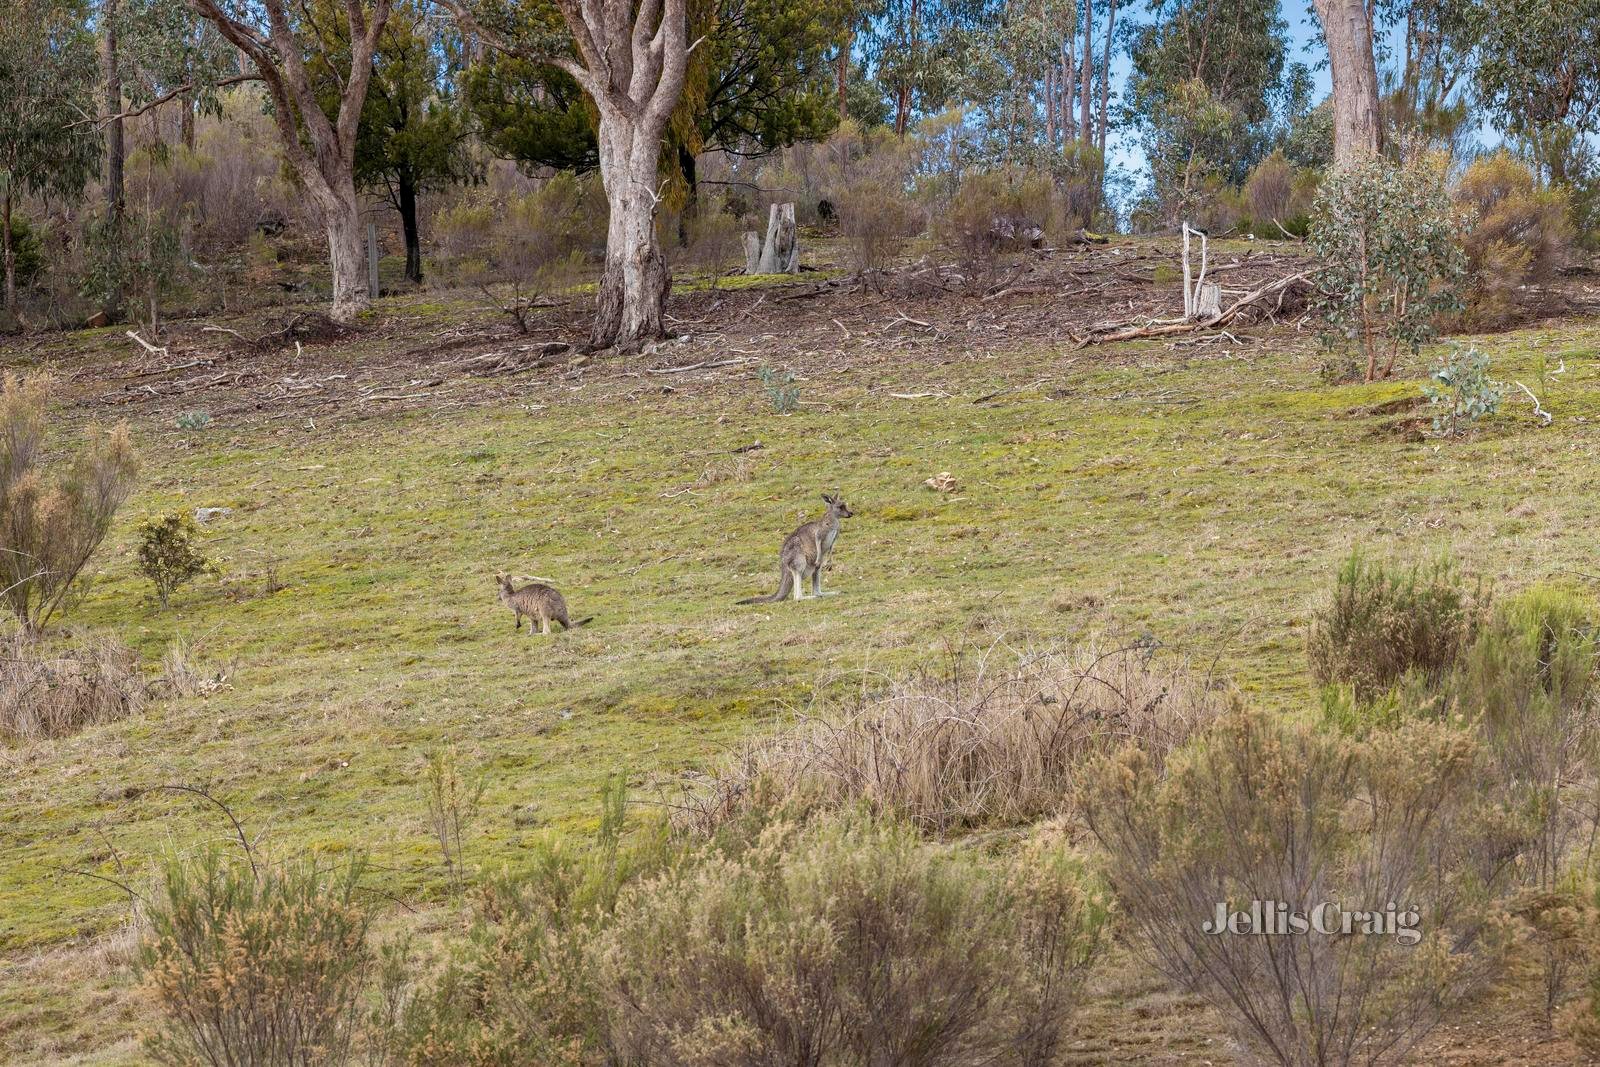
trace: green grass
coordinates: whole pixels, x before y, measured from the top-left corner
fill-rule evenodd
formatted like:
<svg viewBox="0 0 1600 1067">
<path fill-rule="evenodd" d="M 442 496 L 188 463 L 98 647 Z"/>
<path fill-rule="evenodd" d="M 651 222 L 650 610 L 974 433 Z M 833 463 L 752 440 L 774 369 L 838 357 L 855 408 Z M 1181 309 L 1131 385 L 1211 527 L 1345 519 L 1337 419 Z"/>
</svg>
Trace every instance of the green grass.
<svg viewBox="0 0 1600 1067">
<path fill-rule="evenodd" d="M 118 890 L 62 868 L 118 877 L 119 859 L 139 878 L 150 856 L 226 836 L 220 815 L 187 796 L 139 791 L 164 783 L 206 784 L 278 848 L 370 849 L 386 890 L 416 905 L 441 898 L 444 874 L 428 836 L 419 770 L 429 748 L 453 742 L 491 781 L 469 856 L 480 864 L 513 863 L 531 833 L 587 825 L 603 778 L 622 769 L 647 801 L 679 771 L 713 762 L 722 748 L 827 689 L 860 687 L 860 669 L 896 672 L 942 656 L 952 644 L 1148 633 L 1233 677 L 1256 702 L 1291 714 L 1310 706 L 1301 639 L 1305 615 L 1353 544 L 1414 557 L 1449 549 L 1464 566 L 1504 587 L 1598 568 L 1600 501 L 1592 491 L 1600 390 L 1597 326 L 1486 338 L 1497 376 L 1528 378 L 1541 351 L 1568 364 L 1544 401 L 1558 421 L 1540 430 L 1517 400 L 1469 441 L 1412 441 L 1374 406 L 1417 394 L 1417 381 L 1333 388 L 1319 383 L 1310 349 L 1021 351 L 935 372 L 950 398 L 891 399 L 925 385 L 918 367 L 809 376 L 799 415 L 774 417 L 757 382 L 676 382 L 676 393 L 530 379 L 526 407 L 487 407 L 263 432 L 220 425 L 199 434 L 136 425 L 147 474 L 103 552 L 92 591 L 69 622 L 118 632 L 153 664 L 176 635 L 196 640 L 208 661 L 232 664 L 228 690 L 204 698 L 156 704 L 134 718 L 66 740 L 0 751 L 0 949 L 1 1012 L 23 1020 L 0 1034 L 0 1058 L 38 1049 L 41 1033 L 87 1049 L 122 1038 L 128 1020 L 103 1022 L 116 996 L 23 977 L 22 954 L 109 929 L 128 912 Z M 204 536 L 237 594 L 210 578 L 184 588 L 162 614 L 134 570 L 132 528 L 142 517 L 201 505 L 235 509 Z M 852 506 L 822 601 L 737 608 L 732 601 L 774 587 L 778 541 L 837 487 Z M 546 639 L 515 632 L 491 585 L 497 569 L 553 578 L 591 627 Z M 1049 383 L 978 406 L 972 398 L 1049 376 Z M 961 488 L 945 497 L 922 483 L 947 469 Z M 766 444 L 740 467 L 730 451 L 758 439 Z M 287 587 L 265 593 L 269 568 Z"/>
</svg>

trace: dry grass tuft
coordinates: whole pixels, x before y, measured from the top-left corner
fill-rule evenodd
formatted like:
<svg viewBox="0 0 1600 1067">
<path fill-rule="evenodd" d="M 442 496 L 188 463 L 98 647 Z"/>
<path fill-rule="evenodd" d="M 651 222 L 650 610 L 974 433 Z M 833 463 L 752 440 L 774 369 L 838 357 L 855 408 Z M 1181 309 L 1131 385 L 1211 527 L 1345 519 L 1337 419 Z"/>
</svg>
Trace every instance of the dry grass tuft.
<svg viewBox="0 0 1600 1067">
<path fill-rule="evenodd" d="M 161 684 L 170 695 L 182 698 L 207 696 L 227 688 L 231 670 L 206 661 L 203 657 L 201 645 L 180 635 L 172 640 L 162 658 Z"/>
<path fill-rule="evenodd" d="M 94 725 L 118 720 L 139 711 L 147 693 L 133 652 L 113 637 L 85 632 L 76 633 L 69 644 L 46 643 L 16 630 L 0 637 L 0 738 L 16 743 L 68 736 Z"/>
<path fill-rule="evenodd" d="M 1230 696 L 1146 647 L 1120 647 L 1107 651 L 1081 646 L 1022 656 L 1012 665 L 1000 665 L 998 645 L 981 655 L 974 667 L 959 663 L 943 678 L 920 676 L 892 684 L 885 693 L 859 700 L 852 710 L 825 708 L 777 735 L 751 742 L 701 789 L 690 789 L 676 816 L 681 827 L 706 834 L 755 807 L 792 802 L 830 806 L 864 803 L 874 811 L 899 815 L 937 833 L 968 827 L 1022 824 L 1061 812 L 1068 803 L 1079 771 L 1090 757 L 1135 744 L 1157 762 L 1231 706 Z"/>
</svg>

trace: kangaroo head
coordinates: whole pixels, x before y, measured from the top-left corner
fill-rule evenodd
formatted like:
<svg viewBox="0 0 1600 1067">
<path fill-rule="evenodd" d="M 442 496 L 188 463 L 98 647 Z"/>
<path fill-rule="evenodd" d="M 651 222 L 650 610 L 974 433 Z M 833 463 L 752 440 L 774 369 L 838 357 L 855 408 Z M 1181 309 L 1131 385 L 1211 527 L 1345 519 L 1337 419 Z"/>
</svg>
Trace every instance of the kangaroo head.
<svg viewBox="0 0 1600 1067">
<path fill-rule="evenodd" d="M 497 587 L 507 590 L 511 588 L 512 584 L 509 575 L 502 573 L 496 573 L 494 577 Z"/>
<path fill-rule="evenodd" d="M 854 513 L 839 494 L 833 494 L 823 493 L 823 499 L 829 504 L 829 514 L 843 518 L 852 517 Z"/>
</svg>

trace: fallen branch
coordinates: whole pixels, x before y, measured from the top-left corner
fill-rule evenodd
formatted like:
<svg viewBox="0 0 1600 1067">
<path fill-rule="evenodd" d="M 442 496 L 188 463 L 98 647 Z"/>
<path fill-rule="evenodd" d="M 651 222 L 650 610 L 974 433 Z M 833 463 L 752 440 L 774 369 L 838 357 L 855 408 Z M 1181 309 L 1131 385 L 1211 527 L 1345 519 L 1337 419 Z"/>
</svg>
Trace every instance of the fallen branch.
<svg viewBox="0 0 1600 1067">
<path fill-rule="evenodd" d="M 1174 322 L 1116 329 L 1115 332 L 1090 334 L 1079 346 L 1098 343 L 1108 343 L 1135 339 L 1170 335 L 1220 327 L 1229 323 L 1244 309 L 1267 296 L 1287 290 L 1292 284 L 1308 281 L 1309 272 L 1299 272 L 1247 293 L 1214 318 L 1204 322 Z"/>
<path fill-rule="evenodd" d="M 1532 391 L 1520 381 L 1512 382 L 1525 393 L 1532 404 L 1534 414 L 1543 420 L 1543 425 L 1549 426 L 1553 421 L 1553 415 L 1542 408 L 1540 401 Z"/>
<path fill-rule="evenodd" d="M 646 368 L 646 372 L 652 374 L 669 374 L 739 365 L 750 362 L 749 359 L 732 359 L 705 361 L 688 365 L 663 368 Z"/>
<path fill-rule="evenodd" d="M 166 356 L 170 354 L 167 348 L 163 346 L 156 346 L 144 340 L 137 331 L 131 329 L 125 332 L 125 335 L 138 344 L 148 353 Z"/>
</svg>

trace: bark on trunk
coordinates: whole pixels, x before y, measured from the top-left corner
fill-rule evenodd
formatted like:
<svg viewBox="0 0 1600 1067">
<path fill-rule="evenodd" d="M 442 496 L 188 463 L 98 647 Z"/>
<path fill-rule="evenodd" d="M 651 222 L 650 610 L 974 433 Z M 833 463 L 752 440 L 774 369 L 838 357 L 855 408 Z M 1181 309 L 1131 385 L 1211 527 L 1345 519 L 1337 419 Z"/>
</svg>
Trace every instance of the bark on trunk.
<svg viewBox="0 0 1600 1067">
<path fill-rule="evenodd" d="M 1103 46 L 1103 71 L 1099 97 L 1096 141 L 1098 149 L 1104 154 L 1106 145 L 1108 122 L 1109 90 L 1110 80 L 1109 74 L 1113 47 L 1117 0 L 1109 0 L 1108 9 L 1108 22 L 1106 36 Z"/>
<path fill-rule="evenodd" d="M 1334 165 L 1342 167 L 1376 157 L 1382 146 L 1378 104 L 1378 85 L 1375 67 L 1372 30 L 1366 0 L 1315 0 L 1315 7 L 1328 47 L 1333 87 L 1334 111 Z"/>
<path fill-rule="evenodd" d="M 627 116 L 602 110 L 599 134 L 600 171 L 609 206 L 607 255 L 589 347 L 635 353 L 646 343 L 665 336 L 663 312 L 671 278 L 657 238 L 655 189 L 659 159 L 659 136 L 640 129 Z"/>
<path fill-rule="evenodd" d="M 838 117 L 842 123 L 848 116 L 848 78 L 851 48 L 853 43 L 853 32 L 848 30 L 842 43 L 836 65 Z"/>
<path fill-rule="evenodd" d="M 196 149 L 196 136 L 195 105 L 191 94 L 185 93 L 178 97 L 181 109 L 180 116 L 180 137 L 185 148 L 192 152 Z"/>
<path fill-rule="evenodd" d="M 698 212 L 697 169 L 695 153 L 680 143 L 677 147 L 678 165 L 686 185 L 686 197 L 684 206 L 679 216 L 678 237 L 681 246 L 687 247 L 690 243 L 689 224 Z"/>
<path fill-rule="evenodd" d="M 0 255 L 3 259 L 4 287 L 3 291 L 4 309 L 10 318 L 15 320 L 17 316 L 16 281 L 15 264 L 16 254 L 13 246 L 11 229 L 12 217 L 12 200 L 8 191 L 0 205 Z"/>
<path fill-rule="evenodd" d="M 335 322 L 350 323 L 370 304 L 367 263 L 359 200 L 352 180 L 342 189 L 335 189 L 324 183 L 308 182 L 308 190 L 316 206 L 327 236 L 333 285 L 331 317 Z"/>
<path fill-rule="evenodd" d="M 103 191 L 106 207 L 106 224 L 111 247 L 119 257 L 122 249 L 125 202 L 124 162 L 125 158 L 124 121 L 121 117 L 112 117 L 105 129 L 105 166 Z M 116 27 L 117 3 L 111 0 L 102 9 L 101 46 L 101 70 L 103 81 L 103 104 L 106 116 L 120 116 L 122 109 L 122 88 L 117 50 L 118 46 Z M 120 271 L 113 273 L 103 310 L 112 322 L 120 316 L 123 299 Z"/>
<path fill-rule="evenodd" d="M 1091 122 L 1091 110 L 1093 79 L 1092 29 L 1093 25 L 1092 0 L 1084 0 L 1084 38 L 1081 70 L 1080 128 L 1079 133 L 1081 141 L 1092 144 L 1093 130 Z"/>
<path fill-rule="evenodd" d="M 405 270 L 407 279 L 418 285 L 423 280 L 415 185 L 408 170 L 402 169 L 399 176 L 398 189 L 398 203 L 406 252 L 406 265 Z"/>
</svg>

